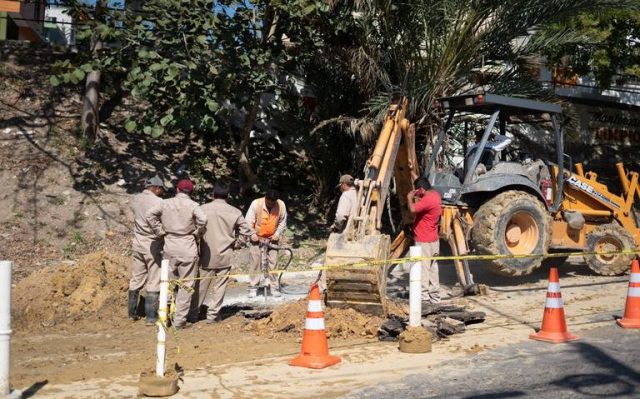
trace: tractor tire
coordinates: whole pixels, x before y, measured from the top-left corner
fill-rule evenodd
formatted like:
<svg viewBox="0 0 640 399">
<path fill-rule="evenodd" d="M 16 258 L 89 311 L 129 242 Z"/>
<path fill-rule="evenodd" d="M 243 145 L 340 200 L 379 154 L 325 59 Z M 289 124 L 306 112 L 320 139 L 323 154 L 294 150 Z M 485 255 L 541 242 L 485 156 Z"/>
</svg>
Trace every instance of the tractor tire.
<svg viewBox="0 0 640 399">
<path fill-rule="evenodd" d="M 477 253 L 491 255 L 510 255 L 539 254 L 546 253 L 551 239 L 551 218 L 541 201 L 532 195 L 522 191 L 506 191 L 499 194 L 482 204 L 474 216 L 474 221 L 472 231 L 472 244 Z M 501 275 L 512 276 L 528 275 L 543 262 L 543 257 L 534 257 L 530 258 L 505 258 L 490 260 L 489 266 L 493 272 Z"/>
<path fill-rule="evenodd" d="M 636 245 L 635 240 L 624 228 L 616 223 L 599 225 L 586 236 L 586 250 L 589 252 L 611 252 L 625 250 L 636 250 Z M 634 254 L 622 254 L 618 255 L 589 255 L 585 256 L 585 260 L 590 269 L 600 275 L 612 276 L 624 274 L 630 268 L 630 264 L 634 257 Z"/>
</svg>

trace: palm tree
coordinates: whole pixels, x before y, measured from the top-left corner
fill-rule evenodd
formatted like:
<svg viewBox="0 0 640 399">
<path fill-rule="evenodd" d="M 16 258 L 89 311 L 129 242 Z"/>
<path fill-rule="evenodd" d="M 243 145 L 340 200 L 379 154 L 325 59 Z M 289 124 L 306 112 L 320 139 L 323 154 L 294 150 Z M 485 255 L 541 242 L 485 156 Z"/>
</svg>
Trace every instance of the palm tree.
<svg viewBox="0 0 640 399">
<path fill-rule="evenodd" d="M 337 122 L 349 128 L 366 126 L 365 132 L 371 132 L 370 122 L 378 120 L 388 106 L 388 100 L 393 93 L 403 93 L 411 99 L 409 118 L 418 124 L 417 128 L 429 126 L 438 120 L 429 112 L 436 97 L 468 93 L 478 89 L 497 90 L 504 94 L 529 97 L 550 97 L 529 73 L 531 62 L 545 47 L 579 39 L 571 30 L 554 30 L 551 34 L 540 28 L 551 22 L 558 22 L 582 11 L 626 7 L 638 8 L 639 0 L 454 0 L 425 1 L 405 0 L 363 0 L 345 1 L 335 0 L 333 7 L 350 7 L 353 12 L 355 38 L 350 45 L 338 50 L 349 55 L 343 59 L 344 66 L 354 75 L 364 99 L 364 114 L 327 119 L 321 126 Z"/>
</svg>

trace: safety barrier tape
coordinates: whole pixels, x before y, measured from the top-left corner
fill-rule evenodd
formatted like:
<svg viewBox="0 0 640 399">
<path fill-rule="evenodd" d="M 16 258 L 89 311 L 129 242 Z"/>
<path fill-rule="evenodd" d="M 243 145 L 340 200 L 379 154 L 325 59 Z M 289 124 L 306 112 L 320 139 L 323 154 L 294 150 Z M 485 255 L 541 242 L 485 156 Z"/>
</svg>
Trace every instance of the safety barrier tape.
<svg viewBox="0 0 640 399">
<path fill-rule="evenodd" d="M 640 255 L 640 250 L 626 251 L 590 252 L 570 252 L 547 254 L 533 254 L 515 255 L 511 254 L 501 255 L 478 255 L 444 256 L 409 257 L 390 259 L 374 259 L 369 261 L 324 265 L 302 269 L 271 270 L 268 274 L 290 273 L 314 271 L 323 271 L 335 269 L 355 268 L 373 266 L 380 266 L 416 262 L 426 260 L 446 261 L 451 260 L 494 260 L 498 259 L 551 258 L 561 258 L 573 256 L 623 255 Z M 172 322 L 170 328 L 165 321 L 158 323 L 166 330 L 171 330 L 176 341 L 177 350 L 180 354 L 180 345 L 179 334 L 174 322 L 175 310 L 175 288 L 179 287 L 193 294 L 194 288 L 187 286 L 183 282 L 229 277 L 249 277 L 259 275 L 261 276 L 265 274 L 262 271 L 255 273 L 230 274 L 226 276 L 215 276 L 172 279 L 168 279 L 169 287 L 169 311 L 166 318 Z M 305 318 L 305 330 L 324 330 L 324 318 Z M 563 308 L 562 298 L 545 298 L 545 308 Z M 640 296 L 640 287 L 629 287 L 628 296 Z M 559 293 L 559 283 L 549 283 L 549 292 L 555 292 L 556 284 Z M 308 305 L 315 308 L 314 304 Z"/>
<path fill-rule="evenodd" d="M 562 258 L 574 256 L 623 255 L 636 255 L 640 254 L 640 250 L 624 250 L 622 251 L 586 252 L 567 252 L 540 254 L 525 254 L 517 255 L 513 254 L 495 255 L 464 255 L 442 256 L 410 257 L 387 259 L 374 259 L 360 262 L 346 263 L 327 264 L 316 266 L 310 268 L 288 269 L 275 269 L 268 272 L 270 274 L 287 274 L 300 272 L 319 271 L 325 271 L 338 269 L 357 268 L 363 268 L 373 266 L 383 266 L 396 264 L 411 263 L 425 260 L 436 261 L 446 261 L 465 260 L 469 261 L 478 260 L 515 259 L 540 258 L 546 259 L 553 258 Z M 231 278 L 259 276 L 265 275 L 263 271 L 252 273 L 240 273 L 221 276 L 194 277 L 175 279 L 169 279 L 169 282 L 179 284 L 180 282 L 195 281 L 220 278 L 225 277 Z M 193 288 L 182 285 L 184 288 L 193 292 Z"/>
</svg>

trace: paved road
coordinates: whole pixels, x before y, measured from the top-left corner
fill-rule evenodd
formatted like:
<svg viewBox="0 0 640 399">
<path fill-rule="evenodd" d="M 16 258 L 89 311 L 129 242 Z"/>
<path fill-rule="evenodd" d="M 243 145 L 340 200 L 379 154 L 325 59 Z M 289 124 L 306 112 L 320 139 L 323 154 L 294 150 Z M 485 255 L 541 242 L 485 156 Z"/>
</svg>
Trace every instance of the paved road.
<svg viewBox="0 0 640 399">
<path fill-rule="evenodd" d="M 347 396 L 352 399 L 413 398 L 586 398 L 640 398 L 640 330 L 624 330 L 613 325 L 582 332 L 580 341 L 561 345 L 554 345 L 533 341 L 489 351 L 470 358 L 466 358 L 407 377 L 398 382 L 381 384 Z"/>
</svg>

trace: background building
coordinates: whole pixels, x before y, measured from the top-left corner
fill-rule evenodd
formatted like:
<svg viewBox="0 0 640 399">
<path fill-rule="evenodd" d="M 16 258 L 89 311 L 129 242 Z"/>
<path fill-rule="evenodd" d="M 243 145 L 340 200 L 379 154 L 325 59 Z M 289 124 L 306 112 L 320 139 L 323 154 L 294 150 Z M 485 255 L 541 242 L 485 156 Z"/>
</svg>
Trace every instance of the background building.
<svg viewBox="0 0 640 399">
<path fill-rule="evenodd" d="M 19 40 L 35 42 L 40 42 L 44 41 L 44 24 L 46 0 L 35 0 L 30 2 L 14 0 L 0 0 L 0 40 Z"/>
<path fill-rule="evenodd" d="M 68 8 L 59 4 L 53 3 L 46 6 L 44 27 L 45 35 L 47 41 L 53 44 L 73 46 L 75 45 L 75 28 L 73 18 L 66 13 Z"/>
</svg>

